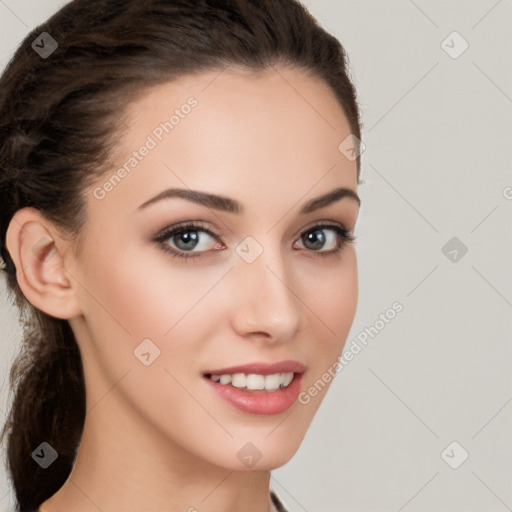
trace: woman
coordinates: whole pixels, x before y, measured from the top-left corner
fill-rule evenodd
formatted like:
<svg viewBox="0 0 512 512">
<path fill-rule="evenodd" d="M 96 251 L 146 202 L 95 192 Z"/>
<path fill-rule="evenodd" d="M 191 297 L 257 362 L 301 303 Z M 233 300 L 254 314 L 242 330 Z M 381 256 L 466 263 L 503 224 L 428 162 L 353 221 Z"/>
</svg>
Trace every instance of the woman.
<svg viewBox="0 0 512 512">
<path fill-rule="evenodd" d="M 286 510 L 278 496 L 270 490 L 270 471 L 285 464 L 295 454 L 329 386 L 355 314 L 357 299 L 357 268 L 353 232 L 361 203 L 358 198 L 360 121 L 354 88 L 347 74 L 346 54 L 338 41 L 323 30 L 296 0 L 129 0 L 73 0 L 27 36 L 0 79 L 1 233 L 4 275 L 20 310 L 25 336 L 22 351 L 11 372 L 13 399 L 4 432 L 10 474 L 19 510 L 49 512 L 122 511 L 249 511 Z"/>
</svg>

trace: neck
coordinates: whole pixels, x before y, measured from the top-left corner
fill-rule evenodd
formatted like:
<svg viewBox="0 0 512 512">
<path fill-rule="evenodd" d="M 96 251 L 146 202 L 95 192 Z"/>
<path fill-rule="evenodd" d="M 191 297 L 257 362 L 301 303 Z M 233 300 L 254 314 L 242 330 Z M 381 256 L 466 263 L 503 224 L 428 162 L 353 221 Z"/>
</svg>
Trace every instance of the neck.
<svg viewBox="0 0 512 512">
<path fill-rule="evenodd" d="M 195 455 L 185 448 L 174 443 L 161 433 L 142 426 L 135 418 L 128 418 L 116 409 L 114 400 L 107 405 L 100 404 L 87 414 L 79 451 L 71 474 L 58 492 L 41 505 L 40 512 L 119 512 L 135 512 L 140 510 L 174 512 L 219 512 L 235 512 L 242 510 L 249 512 L 270 512 L 269 490 L 270 472 L 266 470 L 252 470 L 240 471 L 218 466 Z M 104 406 L 110 410 L 108 415 Z M 123 418 L 121 425 L 118 418 Z"/>
</svg>

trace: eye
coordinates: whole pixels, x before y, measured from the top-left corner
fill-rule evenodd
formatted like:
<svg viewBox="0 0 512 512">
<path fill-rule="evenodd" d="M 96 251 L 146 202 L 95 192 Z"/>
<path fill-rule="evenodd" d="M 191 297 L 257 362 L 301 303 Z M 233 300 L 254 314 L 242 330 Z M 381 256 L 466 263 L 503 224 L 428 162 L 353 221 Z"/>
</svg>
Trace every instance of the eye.
<svg viewBox="0 0 512 512">
<path fill-rule="evenodd" d="M 197 223 L 189 223 L 184 225 L 179 225 L 168 228 L 155 237 L 154 241 L 159 243 L 164 251 L 168 252 L 174 256 L 187 259 L 201 257 L 193 253 L 202 253 L 206 252 L 216 244 L 215 240 L 217 237 L 213 232 Z"/>
<path fill-rule="evenodd" d="M 217 248 L 221 249 L 225 247 L 219 242 L 219 236 L 196 221 L 167 228 L 158 234 L 153 240 L 161 246 L 164 251 L 176 257 L 188 260 L 202 258 L 209 250 Z M 356 236 L 341 224 L 335 223 L 328 223 L 324 222 L 317 223 L 302 233 L 299 239 L 303 247 L 310 252 L 318 253 L 323 257 L 335 256 L 340 253 L 345 244 L 353 242 Z"/>
<path fill-rule="evenodd" d="M 320 222 L 301 234 L 300 240 L 305 248 L 315 252 L 322 253 L 322 256 L 333 256 L 339 253 L 346 243 L 351 243 L 355 241 L 355 236 L 346 228 L 342 224 Z"/>
</svg>

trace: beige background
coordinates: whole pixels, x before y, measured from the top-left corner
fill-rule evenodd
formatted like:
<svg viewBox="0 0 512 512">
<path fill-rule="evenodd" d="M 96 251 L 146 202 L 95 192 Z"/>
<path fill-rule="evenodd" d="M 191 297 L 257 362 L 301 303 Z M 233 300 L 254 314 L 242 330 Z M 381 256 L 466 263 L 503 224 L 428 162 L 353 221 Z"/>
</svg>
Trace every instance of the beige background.
<svg viewBox="0 0 512 512">
<path fill-rule="evenodd" d="M 348 51 L 363 112 L 365 152 L 363 156 L 362 214 L 357 228 L 360 283 L 359 308 L 346 347 L 398 300 L 404 308 L 354 357 L 335 380 L 298 453 L 289 464 L 273 472 L 271 483 L 291 511 L 324 512 L 512 511 L 512 390 L 511 379 L 512 254 L 511 219 L 512 199 L 511 149 L 512 89 L 511 0 L 448 1 L 413 0 L 309 0 L 304 2 L 321 23 L 339 38 Z M 2 68 L 26 34 L 67 2 L 54 0 L 0 0 L 0 64 Z M 15 312 L 9 308 L 2 282 L 0 361 L 2 378 L 1 413 L 5 414 L 8 372 L 19 341 Z M 11 511 L 11 491 L 4 471 L 0 476 L 0 511 Z M 451 238 L 457 237 L 456 245 L 442 249 Z M 468 248 L 462 257 L 460 242 Z"/>
</svg>

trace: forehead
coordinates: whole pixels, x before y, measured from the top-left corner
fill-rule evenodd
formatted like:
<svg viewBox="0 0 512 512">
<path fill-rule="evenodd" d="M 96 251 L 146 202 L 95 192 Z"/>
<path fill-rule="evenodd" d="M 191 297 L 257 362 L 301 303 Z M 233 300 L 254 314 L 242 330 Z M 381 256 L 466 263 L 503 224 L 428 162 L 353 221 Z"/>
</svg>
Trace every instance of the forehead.
<svg viewBox="0 0 512 512">
<path fill-rule="evenodd" d="M 110 174 L 123 167 L 123 179 L 108 193 L 113 202 L 123 194 L 140 204 L 150 195 L 170 187 L 193 188 L 236 198 L 241 202 L 252 202 L 261 207 L 261 200 L 282 203 L 283 195 L 288 193 L 290 205 L 311 190 L 313 196 L 339 186 L 355 189 L 357 181 L 356 162 L 348 160 L 337 148 L 350 133 L 349 124 L 338 101 L 327 84 L 318 79 L 310 77 L 302 70 L 277 67 L 257 73 L 234 69 L 219 70 L 187 76 L 146 89 L 126 110 L 125 119 L 130 128 L 122 139 L 114 157 Z"/>
<path fill-rule="evenodd" d="M 125 149 L 130 149 L 137 145 L 141 135 L 150 134 L 160 126 L 170 121 L 172 126 L 162 134 L 162 138 L 185 141 L 199 149 L 209 142 L 218 147 L 222 147 L 228 138 L 246 143 L 244 149 L 261 155 L 274 149 L 276 145 L 295 148 L 295 154 L 302 148 L 304 152 L 324 140 L 326 147 L 332 141 L 335 152 L 342 136 L 350 133 L 349 125 L 341 107 L 330 88 L 324 81 L 309 77 L 304 70 L 278 67 L 259 72 L 249 71 L 232 68 L 182 76 L 171 82 L 162 83 L 143 91 L 138 99 L 127 107 L 127 121 L 131 129 L 125 140 Z M 192 97 L 197 104 L 192 108 L 187 106 Z M 258 142 L 264 142 L 265 146 L 258 146 Z M 299 137 L 302 144 L 297 148 Z M 156 138 L 161 139 L 157 129 Z"/>
</svg>

